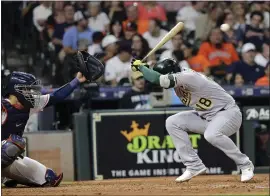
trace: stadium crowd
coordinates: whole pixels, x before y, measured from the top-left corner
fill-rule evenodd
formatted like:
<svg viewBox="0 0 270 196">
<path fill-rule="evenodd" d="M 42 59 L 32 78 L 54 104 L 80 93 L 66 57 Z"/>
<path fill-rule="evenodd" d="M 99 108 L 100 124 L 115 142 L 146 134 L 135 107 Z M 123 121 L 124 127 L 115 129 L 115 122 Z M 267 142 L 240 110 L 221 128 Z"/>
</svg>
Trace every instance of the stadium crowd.
<svg viewBox="0 0 270 196">
<path fill-rule="evenodd" d="M 269 86 L 269 42 L 270 38 L 269 25 L 269 14 L 270 6 L 269 2 L 206 2 L 202 1 L 182 2 L 162 2 L 148 1 L 142 2 L 100 1 L 71 1 L 39 2 L 25 1 L 20 4 L 21 12 L 21 17 L 27 27 L 33 27 L 31 44 L 35 46 L 32 50 L 35 58 L 49 59 L 51 63 L 44 73 L 53 75 L 52 83 L 61 85 L 73 76 L 75 68 L 69 63 L 76 50 L 84 50 L 99 58 L 105 64 L 105 73 L 98 83 L 114 86 L 134 84 L 134 80 L 142 80 L 142 75 L 131 76 L 130 62 L 132 58 L 143 58 L 178 21 L 183 21 L 185 25 L 185 30 L 178 34 L 147 60 L 148 64 L 152 66 L 159 60 L 165 58 L 174 58 L 180 65 L 205 74 L 224 86 L 228 84 L 239 86 L 246 85 Z M 221 31 L 220 26 L 225 23 L 230 27 L 226 32 Z"/>
</svg>

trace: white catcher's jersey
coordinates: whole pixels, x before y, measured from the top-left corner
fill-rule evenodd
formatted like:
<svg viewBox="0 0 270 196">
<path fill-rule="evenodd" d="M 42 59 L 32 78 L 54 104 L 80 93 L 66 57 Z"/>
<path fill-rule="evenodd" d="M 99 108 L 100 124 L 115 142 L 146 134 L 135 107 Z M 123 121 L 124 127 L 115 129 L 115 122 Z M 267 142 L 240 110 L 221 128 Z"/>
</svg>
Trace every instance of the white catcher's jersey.
<svg viewBox="0 0 270 196">
<path fill-rule="evenodd" d="M 182 103 L 188 106 L 193 108 L 197 111 L 199 115 L 207 120 L 212 119 L 215 114 L 222 109 L 226 109 L 235 106 L 235 101 L 222 87 L 212 80 L 204 75 L 194 71 L 190 69 L 186 69 L 181 72 L 172 75 L 176 78 L 175 79 L 176 83 L 174 89 L 177 96 L 181 99 Z"/>
</svg>

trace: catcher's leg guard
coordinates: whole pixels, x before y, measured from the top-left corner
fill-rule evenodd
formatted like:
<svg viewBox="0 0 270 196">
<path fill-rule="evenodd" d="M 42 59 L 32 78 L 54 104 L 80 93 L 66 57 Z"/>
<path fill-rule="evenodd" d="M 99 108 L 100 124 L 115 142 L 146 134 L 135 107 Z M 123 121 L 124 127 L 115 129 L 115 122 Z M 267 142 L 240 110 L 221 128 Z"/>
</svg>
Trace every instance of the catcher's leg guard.
<svg viewBox="0 0 270 196">
<path fill-rule="evenodd" d="M 61 182 L 63 178 L 63 173 L 62 173 L 58 175 L 52 170 L 53 169 L 48 168 L 45 175 L 46 182 L 43 186 L 57 187 Z"/>
<path fill-rule="evenodd" d="M 45 186 L 54 187 L 59 185 L 63 177 L 63 174 L 58 175 L 51 169 L 49 169 L 44 165 L 30 158 L 26 157 L 22 158 L 24 159 L 19 158 L 16 160 L 9 166 L 2 170 L 2 176 L 15 181 L 7 181 L 7 183 L 2 183 L 5 185 L 9 187 L 14 187 L 16 183 L 32 187 L 43 187 Z"/>
</svg>

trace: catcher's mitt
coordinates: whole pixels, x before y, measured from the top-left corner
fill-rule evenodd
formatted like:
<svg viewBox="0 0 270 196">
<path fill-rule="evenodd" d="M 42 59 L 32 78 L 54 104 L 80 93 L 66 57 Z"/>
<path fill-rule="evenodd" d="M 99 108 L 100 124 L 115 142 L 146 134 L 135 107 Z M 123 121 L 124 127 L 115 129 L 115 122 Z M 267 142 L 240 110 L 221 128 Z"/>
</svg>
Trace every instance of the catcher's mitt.
<svg viewBox="0 0 270 196">
<path fill-rule="evenodd" d="M 87 80 L 91 82 L 96 80 L 103 75 L 104 71 L 104 65 L 97 59 L 95 57 L 84 51 L 79 51 L 75 54 L 74 58 L 76 65 L 81 73 L 85 76 Z"/>
</svg>

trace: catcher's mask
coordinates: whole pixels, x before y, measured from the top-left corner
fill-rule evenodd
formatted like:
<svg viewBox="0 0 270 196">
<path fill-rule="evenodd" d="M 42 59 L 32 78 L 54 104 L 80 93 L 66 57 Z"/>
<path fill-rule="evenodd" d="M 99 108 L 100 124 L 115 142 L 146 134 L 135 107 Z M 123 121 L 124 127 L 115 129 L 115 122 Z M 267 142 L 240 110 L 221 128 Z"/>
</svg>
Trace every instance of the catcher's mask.
<svg viewBox="0 0 270 196">
<path fill-rule="evenodd" d="M 40 105 L 41 87 L 40 80 L 38 80 L 31 74 L 26 73 L 22 72 L 14 72 L 7 77 L 7 82 L 4 86 L 4 90 L 3 88 L 4 93 L 4 97 L 6 97 L 9 95 L 15 95 L 18 100 L 24 107 L 25 109 L 34 108 L 38 108 Z"/>
<path fill-rule="evenodd" d="M 166 58 L 166 59 L 161 60 L 157 62 L 153 69 L 154 70 L 164 75 L 169 74 L 178 73 L 176 72 L 181 72 L 181 68 L 175 60 L 170 58 Z"/>
<path fill-rule="evenodd" d="M 98 59 L 91 55 L 87 52 L 83 51 L 79 51 L 75 54 L 74 58 L 77 66 L 80 72 L 85 76 L 87 80 L 91 82 L 96 80 L 102 76 L 104 72 L 104 66 Z"/>
</svg>

